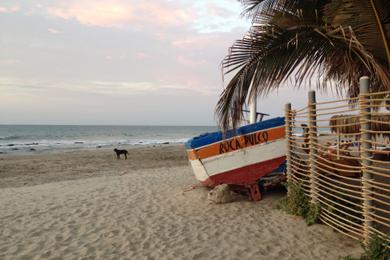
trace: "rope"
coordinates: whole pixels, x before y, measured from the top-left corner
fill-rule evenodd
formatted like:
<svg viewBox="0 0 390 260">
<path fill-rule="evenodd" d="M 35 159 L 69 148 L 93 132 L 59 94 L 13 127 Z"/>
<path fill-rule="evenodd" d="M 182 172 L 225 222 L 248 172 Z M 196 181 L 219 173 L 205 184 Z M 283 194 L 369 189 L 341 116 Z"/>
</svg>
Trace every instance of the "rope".
<svg viewBox="0 0 390 260">
<path fill-rule="evenodd" d="M 350 104 L 347 104 L 343 105 L 331 107 L 319 108 L 316 109 L 317 111 L 330 110 L 341 108 L 348 107 L 350 108 L 351 106 Z"/>
<path fill-rule="evenodd" d="M 337 187 L 335 188 L 340 189 L 348 192 L 353 193 L 360 195 L 360 197 L 353 196 L 355 197 L 353 198 L 362 198 L 362 194 L 361 187 L 359 187 L 359 191 L 345 188 L 343 187 L 333 185 L 332 183 L 326 182 L 320 178 L 318 177 L 314 177 L 317 181 L 321 182 L 325 182 L 324 183 L 323 185 L 329 185 L 327 186 Z M 323 177 L 325 176 L 320 176 Z M 354 195 L 349 195 L 352 196 Z"/>
<path fill-rule="evenodd" d="M 306 149 L 304 148 L 303 148 L 300 146 L 292 144 L 289 145 L 292 147 L 298 149 Z M 303 142 L 302 144 L 304 144 Z"/>
<path fill-rule="evenodd" d="M 378 219 L 383 219 L 384 221 L 388 221 L 388 219 L 384 217 L 378 215 L 374 215 L 370 210 L 369 212 L 370 216 L 372 219 L 373 220 L 383 225 L 390 227 L 390 225 L 386 223 L 385 223 Z M 378 210 L 377 208 L 376 210 Z"/>
<path fill-rule="evenodd" d="M 360 197 L 356 196 L 346 193 L 340 191 L 336 189 L 331 188 L 326 186 L 326 182 L 325 184 L 320 183 L 324 180 L 318 179 L 319 180 L 321 181 L 316 183 L 318 184 L 317 185 L 322 188 L 324 188 L 330 191 L 339 193 L 340 194 L 346 196 L 348 196 L 355 199 L 363 201 L 364 199 L 360 196 Z M 362 192 L 359 192 L 360 195 L 361 195 L 360 193 Z"/>
<path fill-rule="evenodd" d="M 342 102 L 349 101 L 357 100 L 360 98 L 357 97 L 353 98 L 348 98 L 331 101 L 319 102 L 314 103 L 315 105 L 319 105 L 330 104 Z"/>
<path fill-rule="evenodd" d="M 368 182 L 367 182 L 364 184 L 368 187 L 366 188 L 370 188 L 370 193 L 372 193 L 376 195 L 380 195 L 377 193 L 375 193 L 374 189 L 377 190 L 384 191 L 382 192 L 388 193 L 389 191 L 388 189 L 378 186 L 373 185 Z"/>
<path fill-rule="evenodd" d="M 370 196 L 368 196 L 366 197 L 372 200 L 377 201 L 379 203 L 383 204 L 387 206 L 390 206 L 390 203 L 384 201 L 377 198 Z"/>
<path fill-rule="evenodd" d="M 338 199 L 347 203 L 355 206 L 362 209 L 363 207 L 363 205 L 356 203 L 340 197 L 330 193 L 323 190 L 321 190 L 321 193 L 324 193 L 330 196 Z M 313 191 L 318 195 L 319 193 L 317 191 Z M 349 210 L 351 210 L 350 208 Z"/>
<path fill-rule="evenodd" d="M 291 177 L 296 180 L 299 184 L 299 185 L 303 185 L 302 186 L 310 189 L 310 185 L 303 183 L 302 182 L 303 180 L 294 175 L 291 176 Z"/>
<path fill-rule="evenodd" d="M 296 136 L 289 136 L 289 139 L 293 139 L 291 138 L 299 140 L 300 138 L 300 140 L 304 140 L 306 138 L 302 136 L 298 136 L 294 135 Z"/>
<path fill-rule="evenodd" d="M 327 152 L 329 148 L 330 147 L 319 143 L 316 143 L 312 145 L 318 146 L 326 150 L 322 150 L 320 151 L 325 151 Z M 348 152 L 352 152 L 350 150 L 346 149 L 339 148 L 335 147 L 332 147 L 332 149 L 337 149 L 339 151 L 346 152 L 350 153 Z M 341 145 L 346 144 L 348 143 L 341 143 Z M 316 148 L 319 150 L 320 150 L 320 148 Z"/>
<path fill-rule="evenodd" d="M 315 114 L 315 116 L 321 116 L 330 115 L 334 115 L 347 112 L 357 112 L 361 110 L 359 109 L 349 109 L 347 110 L 336 111 L 332 112 L 326 113 Z"/>
<path fill-rule="evenodd" d="M 380 135 L 381 134 L 390 134 L 390 131 L 381 131 L 371 130 L 367 130 L 361 129 L 362 134 L 363 133 L 367 133 L 378 134 Z"/>
<path fill-rule="evenodd" d="M 374 195 L 382 197 L 390 200 L 390 196 L 385 195 L 385 194 L 378 193 L 375 191 L 371 190 L 368 192 Z M 387 189 L 386 192 L 390 193 L 389 189 L 388 191 Z"/>
<path fill-rule="evenodd" d="M 321 221 L 327 225 L 331 227 L 340 233 L 352 238 L 356 240 L 361 240 L 363 235 L 361 234 L 359 234 L 359 237 L 356 237 L 341 230 L 335 226 L 328 222 L 327 221 L 327 219 L 322 215 L 321 214 L 320 219 Z M 332 221 L 333 220 L 328 220 L 328 221 Z"/>
<path fill-rule="evenodd" d="M 306 143 L 302 141 L 289 140 L 287 141 L 293 144 L 291 145 L 296 145 L 294 146 L 300 149 L 303 147 L 301 146 L 306 144 Z"/>
<path fill-rule="evenodd" d="M 363 142 L 367 142 L 373 144 L 382 145 L 386 145 L 383 143 L 374 141 L 365 139 L 363 138 L 362 137 L 360 141 Z"/>
<path fill-rule="evenodd" d="M 313 175 L 316 176 L 316 175 L 322 178 L 324 178 L 330 181 L 332 181 L 345 186 L 354 188 L 359 189 L 362 187 L 360 186 L 354 185 L 342 182 L 338 180 L 334 179 L 331 178 L 325 175 L 323 175 L 317 172 L 317 171 L 313 171 L 317 174 Z M 314 178 L 316 178 L 315 176 Z"/>
<path fill-rule="evenodd" d="M 354 222 L 348 219 L 344 218 L 339 215 L 336 214 L 325 207 L 324 207 L 320 210 L 326 212 L 327 214 L 334 215 L 336 219 L 337 218 L 341 219 L 351 224 L 352 225 L 356 226 L 356 228 L 361 228 L 362 230 L 363 226 L 363 225 L 359 223 Z"/>
<path fill-rule="evenodd" d="M 359 114 L 364 115 L 374 115 L 374 116 L 376 115 L 381 116 L 385 115 L 389 115 L 389 112 L 374 112 L 370 111 L 372 112 L 364 112 Z"/>
<path fill-rule="evenodd" d="M 359 157 L 349 156 L 341 154 L 337 155 L 337 153 L 330 153 L 330 155 L 334 156 L 336 158 L 338 157 L 346 159 L 358 160 L 360 159 Z M 320 148 L 316 148 L 314 147 L 315 150 L 322 152 L 322 155 L 324 155 L 328 154 L 328 152 L 323 150 Z M 322 159 L 324 158 L 322 157 L 321 157 Z M 336 150 L 335 152 L 337 152 Z"/>
<path fill-rule="evenodd" d="M 370 182 L 380 186 L 385 186 L 389 188 L 390 188 L 390 184 L 382 183 L 371 180 L 366 179 L 367 182 Z"/>
<path fill-rule="evenodd" d="M 388 240 L 389 235 L 387 235 L 384 233 L 371 226 L 369 226 L 369 230 L 368 231 L 372 234 L 378 234 L 382 236 L 384 238 Z"/>
<path fill-rule="evenodd" d="M 292 160 L 299 160 L 305 163 L 309 164 L 310 160 L 308 159 L 303 159 L 300 157 L 296 155 L 292 154 L 291 157 Z"/>
<path fill-rule="evenodd" d="M 386 214 L 390 214 L 390 211 L 380 208 L 370 205 L 366 205 L 366 208 L 374 209 L 376 211 L 380 211 Z M 373 215 L 379 218 L 383 218 L 386 221 L 388 221 L 388 219 L 380 216 L 378 215 Z M 373 213 L 369 212 L 371 213 L 369 214 L 375 214 Z"/>
<path fill-rule="evenodd" d="M 382 168 L 370 165 L 363 165 L 363 169 L 368 168 L 374 169 L 377 170 L 390 172 L 390 169 Z M 390 177 L 390 176 L 384 176 L 386 177 Z"/>
<path fill-rule="evenodd" d="M 294 165 L 291 165 L 293 169 L 293 172 L 299 175 L 304 177 L 308 177 L 308 175 L 300 171 L 296 168 L 295 167 Z M 301 179 L 301 180 L 305 182 L 309 182 L 310 184 L 310 181 L 309 180 Z"/>
<path fill-rule="evenodd" d="M 382 92 L 366 93 L 360 93 L 359 96 L 365 96 L 363 97 L 370 96 L 379 95 L 390 94 L 390 91 L 382 91 Z"/>
<path fill-rule="evenodd" d="M 383 101 L 390 101 L 390 99 L 386 98 L 371 98 L 368 100 L 372 102 Z"/>
<path fill-rule="evenodd" d="M 386 150 L 370 149 L 363 149 L 362 147 L 362 151 L 367 152 L 369 152 L 375 154 L 390 154 L 390 150 Z"/>
<path fill-rule="evenodd" d="M 337 174 L 328 170 L 323 168 L 316 165 L 317 166 L 313 166 L 318 170 L 320 170 L 335 176 L 336 177 L 341 178 L 347 180 L 353 181 L 357 181 L 357 179 L 352 177 L 347 177 L 340 174 Z M 343 171 L 344 170 L 340 169 L 324 164 L 317 161 L 316 164 L 318 164 L 333 170 L 339 171 Z M 345 172 L 352 173 L 359 173 L 360 175 L 360 171 L 352 170 L 345 170 Z"/>
<path fill-rule="evenodd" d="M 388 174 L 384 174 L 380 173 L 367 169 L 365 171 L 372 174 L 379 176 L 386 177 L 386 178 L 390 177 Z"/>
<path fill-rule="evenodd" d="M 290 151 L 293 153 L 300 155 L 308 156 L 308 154 L 307 153 L 303 153 L 295 151 Z"/>
<path fill-rule="evenodd" d="M 318 196 L 319 196 L 328 201 L 330 201 L 334 204 L 346 209 L 347 210 L 360 214 L 362 214 L 362 212 L 348 207 L 344 205 L 334 201 L 332 201 L 328 198 L 320 194 L 315 191 L 313 192 Z M 343 212 L 344 214 L 347 212 Z M 360 206 L 361 208 L 363 207 L 361 206 Z"/>
<path fill-rule="evenodd" d="M 351 225 L 355 225 L 358 227 L 352 226 L 348 226 L 344 223 L 341 223 L 340 226 L 344 226 L 344 224 L 347 228 L 351 228 L 357 232 L 361 232 L 363 227 L 364 226 L 360 225 L 359 224 L 349 220 L 331 212 L 324 208 L 324 215 L 335 221 L 340 221 L 337 219 L 341 219 L 346 222 L 351 223 Z M 333 215 L 335 217 L 333 217 L 329 215 Z"/>
<path fill-rule="evenodd" d="M 344 133 L 341 135 L 346 136 L 354 136 L 361 135 L 361 133 L 359 132 L 357 133 Z M 313 130 L 312 133 L 318 134 L 322 134 L 320 132 L 316 131 Z"/>
<path fill-rule="evenodd" d="M 292 164 L 290 165 L 296 165 L 296 164 L 300 166 L 301 167 L 308 168 L 308 170 L 310 166 L 308 165 L 306 165 L 296 161 L 294 161 L 290 163 Z"/>
<path fill-rule="evenodd" d="M 385 107 L 388 105 L 384 104 L 366 104 L 370 102 L 366 102 L 365 104 L 360 104 L 360 106 L 358 107 L 363 108 L 368 108 L 377 107 L 375 108 L 380 107 Z"/>
<path fill-rule="evenodd" d="M 302 108 L 301 109 L 295 110 L 296 115 L 297 114 L 303 111 L 308 109 L 308 106 Z"/>
<path fill-rule="evenodd" d="M 333 209 L 334 210 L 346 215 L 357 220 L 358 221 L 363 221 L 363 218 L 362 217 L 360 218 L 347 212 L 345 212 L 337 208 L 332 205 L 327 203 L 328 202 L 321 201 L 319 200 L 321 203 Z M 357 212 L 360 214 L 362 214 L 362 212 Z"/>
<path fill-rule="evenodd" d="M 365 122 L 369 122 L 374 123 L 383 124 L 390 125 L 390 122 L 381 121 L 377 120 L 370 119 L 366 119 Z M 390 116 L 390 113 L 389 114 Z"/>
</svg>

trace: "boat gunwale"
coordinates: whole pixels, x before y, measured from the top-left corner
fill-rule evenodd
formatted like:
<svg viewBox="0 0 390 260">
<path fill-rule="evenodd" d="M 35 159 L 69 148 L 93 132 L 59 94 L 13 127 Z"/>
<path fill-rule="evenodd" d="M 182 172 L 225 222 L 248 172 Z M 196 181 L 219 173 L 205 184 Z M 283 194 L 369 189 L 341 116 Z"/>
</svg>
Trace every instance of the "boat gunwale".
<svg viewBox="0 0 390 260">
<path fill-rule="evenodd" d="M 190 142 L 198 138 L 202 137 L 203 134 L 200 135 L 192 138 L 187 141 L 184 145 L 187 151 L 198 150 L 208 146 L 233 139 L 237 137 L 244 136 L 262 131 L 269 129 L 279 128 L 280 127 L 285 126 L 285 117 L 276 117 L 264 121 L 258 122 L 251 124 L 245 125 L 235 129 L 228 130 L 228 132 L 233 131 L 237 132 L 243 129 L 244 128 L 256 125 L 267 124 L 271 124 L 271 126 L 270 127 L 257 130 L 257 129 L 252 130 L 244 134 L 241 133 L 237 134 L 233 134 L 233 136 L 228 138 L 223 138 L 220 140 L 203 145 L 198 147 L 192 148 Z M 204 135 L 208 135 L 219 134 L 223 132 L 221 131 L 217 131 L 219 132 L 204 133 Z M 275 121 L 274 125 L 271 121 Z"/>
<path fill-rule="evenodd" d="M 213 145 L 224 142 L 240 137 L 242 137 L 259 132 L 263 132 L 267 130 L 271 130 L 273 129 L 285 127 L 284 123 L 283 125 L 276 126 L 259 130 L 246 133 L 247 134 L 242 134 L 236 135 L 232 137 L 218 141 L 207 144 L 196 148 L 189 149 L 185 148 L 187 152 L 196 151 L 200 150 L 208 146 Z M 270 142 L 263 142 L 265 143 L 255 144 L 257 145 L 269 143 Z M 271 141 L 274 141 L 280 139 L 285 139 L 283 138 L 280 138 L 276 139 Z M 244 149 L 242 148 L 241 148 L 237 150 Z M 253 146 L 255 146 L 254 144 Z"/>
</svg>

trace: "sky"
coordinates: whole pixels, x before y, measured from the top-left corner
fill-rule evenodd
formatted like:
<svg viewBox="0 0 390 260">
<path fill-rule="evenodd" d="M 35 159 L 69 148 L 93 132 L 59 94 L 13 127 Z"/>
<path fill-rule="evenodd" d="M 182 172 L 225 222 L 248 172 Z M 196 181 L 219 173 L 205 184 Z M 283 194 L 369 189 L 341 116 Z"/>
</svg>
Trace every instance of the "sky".
<svg viewBox="0 0 390 260">
<path fill-rule="evenodd" d="M 240 16 L 243 6 L 236 0 L 41 0 L 7 1 L 1 0 L 0 8 L 0 124 L 82 124 L 115 125 L 216 125 L 216 120 L 214 112 L 218 98 L 227 82 L 223 82 L 220 63 L 235 40 L 240 39 L 249 28 L 251 22 Z M 286 86 L 264 98 L 259 98 L 258 110 L 276 116 L 283 114 L 284 104 L 288 102 L 304 105 L 307 89 L 299 91 Z"/>
</svg>

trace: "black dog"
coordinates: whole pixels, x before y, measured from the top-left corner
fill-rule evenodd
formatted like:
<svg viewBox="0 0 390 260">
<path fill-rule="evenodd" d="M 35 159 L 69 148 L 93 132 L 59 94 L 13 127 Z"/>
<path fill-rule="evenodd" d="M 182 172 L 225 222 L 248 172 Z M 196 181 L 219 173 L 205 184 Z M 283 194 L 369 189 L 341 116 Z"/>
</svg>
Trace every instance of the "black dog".
<svg viewBox="0 0 390 260">
<path fill-rule="evenodd" d="M 124 154 L 125 158 L 126 159 L 127 159 L 128 151 L 126 150 L 119 150 L 115 148 L 114 151 L 116 153 L 117 157 L 117 159 L 120 159 L 120 155 L 123 154 Z"/>
</svg>

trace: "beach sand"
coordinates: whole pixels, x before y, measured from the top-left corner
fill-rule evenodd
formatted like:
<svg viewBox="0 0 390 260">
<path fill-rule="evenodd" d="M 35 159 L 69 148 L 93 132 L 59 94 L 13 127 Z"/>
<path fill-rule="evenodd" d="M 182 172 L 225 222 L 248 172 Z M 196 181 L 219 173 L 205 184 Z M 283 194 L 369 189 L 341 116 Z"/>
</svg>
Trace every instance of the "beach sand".
<svg viewBox="0 0 390 260">
<path fill-rule="evenodd" d="M 268 192 L 262 201 L 254 203 L 244 199 L 232 203 L 217 205 L 206 202 L 208 189 L 202 187 L 189 189 L 198 184 L 186 159 L 184 147 L 175 145 L 131 148 L 129 160 L 117 160 L 111 150 L 99 150 L 47 153 L 32 155 L 0 155 L 0 259 L 157 259 L 337 259 L 341 256 L 358 255 L 362 251 L 358 242 L 336 232 L 324 225 L 307 226 L 301 218 L 285 214 L 276 208 L 278 200 L 285 194 L 281 191 Z"/>
</svg>

